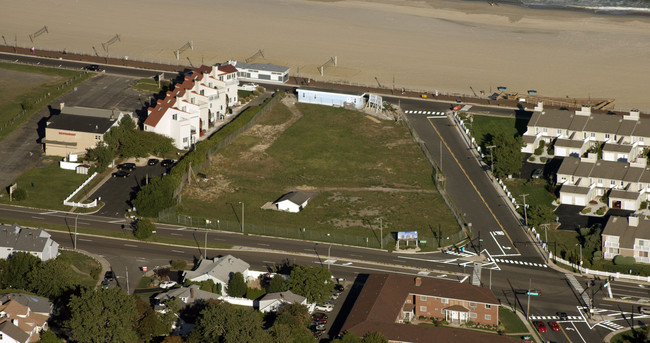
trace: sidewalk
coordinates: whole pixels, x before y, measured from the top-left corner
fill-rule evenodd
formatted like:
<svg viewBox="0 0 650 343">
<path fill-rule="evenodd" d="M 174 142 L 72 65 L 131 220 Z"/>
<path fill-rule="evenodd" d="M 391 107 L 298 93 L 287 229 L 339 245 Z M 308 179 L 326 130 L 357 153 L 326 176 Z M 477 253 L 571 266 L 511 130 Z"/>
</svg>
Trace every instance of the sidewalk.
<svg viewBox="0 0 650 343">
<path fill-rule="evenodd" d="M 536 343 L 544 343 L 540 338 L 538 334 L 537 333 L 536 329 L 533 328 L 530 323 L 523 314 L 518 311 L 515 310 L 515 312 L 519 318 L 524 324 L 528 331 L 527 335 L 528 334 L 533 338 Z M 510 310 L 512 309 L 507 309 Z"/>
</svg>

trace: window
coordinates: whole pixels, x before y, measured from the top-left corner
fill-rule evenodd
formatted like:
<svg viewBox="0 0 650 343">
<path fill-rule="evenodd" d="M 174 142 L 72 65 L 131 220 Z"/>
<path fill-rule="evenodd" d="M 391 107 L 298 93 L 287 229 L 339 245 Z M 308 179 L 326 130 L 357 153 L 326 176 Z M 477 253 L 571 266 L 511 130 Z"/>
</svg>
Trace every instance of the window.
<svg viewBox="0 0 650 343">
<path fill-rule="evenodd" d="M 469 314 L 470 319 L 471 318 L 477 318 L 477 313 L 471 312 Z"/>
<path fill-rule="evenodd" d="M 611 180 L 610 183 L 612 186 L 615 186 L 615 181 L 613 180 Z"/>
<path fill-rule="evenodd" d="M 592 139 L 593 138 L 595 137 L 595 133 L 593 131 L 591 134 Z"/>
<path fill-rule="evenodd" d="M 647 245 L 647 241 L 646 241 L 642 239 L 640 239 L 639 242 L 639 246 L 643 247 Z"/>
<path fill-rule="evenodd" d="M 425 301 L 427 300 L 427 296 L 425 295 L 421 295 L 420 298 L 421 301 Z"/>
<path fill-rule="evenodd" d="M 489 304 L 485 304 L 485 309 L 491 309 L 491 305 Z"/>
<path fill-rule="evenodd" d="M 603 181 L 600 177 L 598 180 L 598 184 L 602 184 L 603 182 Z"/>
<path fill-rule="evenodd" d="M 446 304 L 448 304 L 448 299 L 444 298 L 441 298 L 441 303 Z"/>
<path fill-rule="evenodd" d="M 644 138 L 643 137 L 639 137 L 639 142 L 644 142 Z"/>
<path fill-rule="evenodd" d="M 485 314 L 485 320 L 491 320 L 491 315 L 489 314 Z"/>
<path fill-rule="evenodd" d="M 476 308 L 477 304 L 474 302 L 470 302 L 469 304 L 470 308 Z"/>
<path fill-rule="evenodd" d="M 610 134 L 608 133 L 606 133 L 605 136 L 606 139 L 609 139 L 610 138 Z"/>
<path fill-rule="evenodd" d="M 646 251 L 640 251 L 639 253 L 639 257 L 643 257 L 647 258 L 648 256 L 648 252 Z"/>
<path fill-rule="evenodd" d="M 587 138 L 587 134 L 585 131 L 583 134 L 583 138 L 587 139 L 585 138 Z"/>
<path fill-rule="evenodd" d="M 188 142 L 188 138 L 186 137 L 183 138 L 183 143 L 187 143 Z"/>
<path fill-rule="evenodd" d="M 557 129 L 557 135 L 561 135 L 562 134 L 562 130 L 561 129 Z"/>
<path fill-rule="evenodd" d="M 427 312 L 427 307 L 425 306 L 420 306 L 420 312 Z"/>
<path fill-rule="evenodd" d="M 97 140 L 101 140 L 102 138 L 102 136 L 100 135 L 96 135 L 95 138 Z"/>
<path fill-rule="evenodd" d="M 304 99 L 305 97 L 305 93 L 303 91 L 302 96 Z"/>
<path fill-rule="evenodd" d="M 173 114 L 172 117 L 173 120 L 177 120 L 177 114 Z"/>
<path fill-rule="evenodd" d="M 548 132 L 548 128 L 543 128 L 543 132 L 546 133 Z"/>
</svg>

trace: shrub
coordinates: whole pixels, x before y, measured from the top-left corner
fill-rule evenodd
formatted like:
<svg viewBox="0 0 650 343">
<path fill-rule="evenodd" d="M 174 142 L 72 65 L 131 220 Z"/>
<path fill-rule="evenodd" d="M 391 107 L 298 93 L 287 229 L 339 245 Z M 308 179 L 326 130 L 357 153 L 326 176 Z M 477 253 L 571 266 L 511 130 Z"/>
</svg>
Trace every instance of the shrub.
<svg viewBox="0 0 650 343">
<path fill-rule="evenodd" d="M 598 250 L 596 251 L 594 251 L 593 255 L 593 259 L 594 261 L 602 259 L 602 251 Z"/>
<path fill-rule="evenodd" d="M 135 225 L 134 236 L 139 239 L 145 239 L 151 237 L 156 229 L 155 225 L 149 220 L 147 219 L 141 219 L 137 221 Z"/>
<path fill-rule="evenodd" d="M 546 162 L 547 161 L 547 157 L 542 156 L 541 158 L 540 156 L 540 161 L 542 162 Z"/>
<path fill-rule="evenodd" d="M 646 201 L 642 201 L 640 204 L 639 210 L 642 210 L 647 208 L 647 203 Z"/>
<path fill-rule="evenodd" d="M 606 211 L 606 207 L 602 206 L 604 207 L 600 207 L 596 212 L 597 215 L 604 215 Z"/>
<path fill-rule="evenodd" d="M 174 270 L 184 270 L 187 266 L 187 262 L 184 260 L 172 260 L 171 263 L 171 269 Z"/>
<path fill-rule="evenodd" d="M 533 161 L 535 161 L 535 157 L 533 156 L 529 157 L 528 160 L 532 162 Z"/>
<path fill-rule="evenodd" d="M 27 193 L 26 189 L 22 188 L 17 188 L 13 191 L 12 195 L 14 200 L 18 201 L 22 201 L 27 199 Z"/>
<path fill-rule="evenodd" d="M 587 214 L 591 212 L 591 208 L 587 207 L 585 208 L 580 212 L 583 214 Z"/>
<path fill-rule="evenodd" d="M 547 148 L 547 154 L 552 155 L 554 155 L 554 144 L 549 144 L 549 146 Z"/>
<path fill-rule="evenodd" d="M 624 266 L 634 265 L 635 263 L 635 258 L 631 256 L 628 256 L 616 255 L 613 260 L 613 263 L 616 265 L 626 265 Z"/>
<path fill-rule="evenodd" d="M 267 292 L 263 289 L 251 288 L 247 288 L 247 290 L 245 296 L 247 299 L 254 300 L 259 298 L 265 295 L 266 293 Z"/>
<path fill-rule="evenodd" d="M 540 140 L 538 148 L 535 149 L 534 154 L 538 156 L 542 154 L 544 150 L 545 142 Z"/>
</svg>

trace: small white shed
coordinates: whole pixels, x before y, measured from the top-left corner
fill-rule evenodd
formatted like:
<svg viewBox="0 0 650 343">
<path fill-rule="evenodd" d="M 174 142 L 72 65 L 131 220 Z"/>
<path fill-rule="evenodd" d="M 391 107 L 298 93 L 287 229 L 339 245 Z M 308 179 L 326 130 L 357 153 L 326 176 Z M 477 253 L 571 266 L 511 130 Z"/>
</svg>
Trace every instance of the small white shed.
<svg viewBox="0 0 650 343">
<path fill-rule="evenodd" d="M 296 213 L 300 212 L 304 208 L 306 207 L 312 195 L 302 192 L 295 191 L 297 192 L 290 192 L 284 195 L 274 202 L 274 205 L 276 205 L 278 210 Z"/>
</svg>

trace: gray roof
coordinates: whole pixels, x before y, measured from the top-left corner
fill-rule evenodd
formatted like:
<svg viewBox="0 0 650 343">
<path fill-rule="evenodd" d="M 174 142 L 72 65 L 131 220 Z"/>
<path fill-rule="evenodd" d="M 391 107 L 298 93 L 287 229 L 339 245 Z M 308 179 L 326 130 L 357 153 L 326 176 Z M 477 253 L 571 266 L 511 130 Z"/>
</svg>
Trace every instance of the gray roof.
<svg viewBox="0 0 650 343">
<path fill-rule="evenodd" d="M 545 111 L 543 112 L 536 112 L 531 119 L 531 123 L 533 118 L 537 119 L 535 120 L 536 126 L 552 128 L 566 130 L 570 125 L 575 115 L 571 112 L 565 111 Z"/>
<path fill-rule="evenodd" d="M 619 152 L 630 153 L 633 149 L 632 145 L 623 144 L 605 143 L 603 147 L 603 152 L 607 151 L 608 152 Z"/>
<path fill-rule="evenodd" d="M 641 195 L 641 193 L 637 192 L 631 192 L 623 190 L 622 190 L 615 189 L 610 192 L 610 194 L 609 198 L 612 199 L 612 198 L 629 200 L 638 200 Z"/>
<path fill-rule="evenodd" d="M 306 298 L 302 296 L 294 294 L 293 292 L 289 291 L 284 291 L 286 292 L 281 292 L 269 293 L 263 296 L 260 300 L 261 301 L 273 300 L 280 299 L 289 303 L 297 303 L 299 304 L 306 300 Z"/>
<path fill-rule="evenodd" d="M 224 283 L 228 283 L 230 279 L 231 274 L 238 272 L 242 273 L 251 267 L 248 263 L 231 255 L 227 255 L 219 258 L 209 259 L 203 259 L 200 261 L 197 269 L 192 271 L 186 271 L 184 274 L 184 279 L 188 280 L 193 279 L 202 275 L 207 274 Z"/>
<path fill-rule="evenodd" d="M 580 158 L 574 157 L 568 157 L 564 158 L 558 170 L 557 174 L 574 175 L 575 172 L 577 168 L 580 164 Z"/>
<path fill-rule="evenodd" d="M 568 128 L 571 131 L 583 131 L 584 128 L 586 124 L 589 119 L 589 117 L 580 115 L 574 115 L 573 119 L 571 123 Z"/>
<path fill-rule="evenodd" d="M 313 87 L 301 87 L 296 90 L 299 91 L 312 91 L 328 93 L 335 94 L 345 94 L 350 95 L 361 96 L 365 94 L 366 93 L 353 91 L 343 90 L 338 90 L 321 88 Z"/>
<path fill-rule="evenodd" d="M 646 118 L 641 118 L 637 123 L 632 134 L 633 136 L 642 137 L 650 137 L 650 121 Z"/>
<path fill-rule="evenodd" d="M 8 226 L 6 225 L 0 226 L 0 247 L 10 247 L 17 251 L 28 252 L 42 252 L 47 244 L 51 244 L 53 242 L 50 238 L 50 234 L 41 228 L 37 229 L 32 229 L 20 228 L 16 223 L 12 226 Z"/>
<path fill-rule="evenodd" d="M 622 116 L 617 115 L 597 114 L 592 114 L 587 122 L 583 131 L 605 133 L 611 133 L 613 134 L 617 132 L 619 127 L 623 120 Z"/>
<path fill-rule="evenodd" d="M 650 220 L 645 219 L 645 215 L 639 218 L 638 226 L 634 227 L 628 225 L 628 220 L 626 217 L 610 216 L 610 217 L 603 231 L 603 235 L 615 236 L 619 236 L 619 247 L 633 250 L 635 238 L 646 239 L 650 239 Z"/>
<path fill-rule="evenodd" d="M 52 303 L 46 298 L 34 295 L 25 294 L 21 293 L 11 293 L 7 294 L 0 295 L 0 303 L 4 304 L 6 302 L 10 300 L 14 300 L 22 305 L 27 307 L 33 312 L 38 313 L 45 314 L 49 315 L 51 311 L 52 307 Z"/>
<path fill-rule="evenodd" d="M 596 178 L 600 178 L 616 180 L 623 180 L 627 171 L 630 165 L 626 162 L 608 161 L 598 160 L 592 170 L 591 174 L 587 175 Z"/>
<path fill-rule="evenodd" d="M 0 324 L 0 332 L 20 342 L 27 342 L 30 338 L 29 334 L 28 334 L 12 323 L 8 319 Z"/>
<path fill-rule="evenodd" d="M 202 301 L 212 299 L 218 299 L 221 295 L 201 290 L 198 285 L 191 285 L 188 287 L 183 287 L 171 289 L 165 292 L 159 294 L 154 297 L 161 303 L 169 299 L 177 298 L 185 298 L 189 299 L 187 303 L 192 303 L 198 300 Z"/>
<path fill-rule="evenodd" d="M 264 64 L 260 63 L 255 63 L 249 64 L 244 62 L 238 61 L 234 61 L 234 66 L 239 69 L 241 68 L 246 69 L 258 70 L 262 71 L 279 72 L 284 73 L 289 71 L 290 69 L 289 67 L 271 64 L 271 63 Z"/>
<path fill-rule="evenodd" d="M 524 143 L 528 144 L 529 143 L 534 143 L 537 138 L 535 135 L 523 135 L 522 138 Z"/>
<path fill-rule="evenodd" d="M 621 136 L 631 136 L 637 124 L 637 120 L 626 120 L 624 119 L 620 124 L 617 131 L 616 130 L 616 135 Z"/>
<path fill-rule="evenodd" d="M 103 118 L 107 119 L 114 118 L 118 118 L 118 117 L 122 111 L 118 110 L 108 109 L 94 108 L 75 106 L 64 106 L 62 110 L 61 109 L 61 114 L 65 114 L 82 116 L 89 117 Z"/>
<path fill-rule="evenodd" d="M 586 144 L 588 144 L 588 141 L 558 138 L 555 143 L 555 147 L 562 147 L 577 148 L 581 148 Z"/>
<path fill-rule="evenodd" d="M 47 128 L 67 130 L 81 132 L 95 133 L 102 134 L 108 131 L 117 120 L 114 119 L 100 117 L 66 114 L 60 114 L 58 115 L 53 115 L 48 122 Z"/>
<path fill-rule="evenodd" d="M 301 205 L 307 201 L 311 198 L 311 194 L 304 192 L 296 191 L 294 192 L 290 192 L 282 196 L 277 200 L 273 203 L 278 203 L 283 201 L 288 200 L 297 205 Z"/>
<path fill-rule="evenodd" d="M 564 193 L 587 195 L 589 193 L 590 189 L 589 187 L 584 187 L 566 184 L 561 186 L 561 192 Z"/>
</svg>

